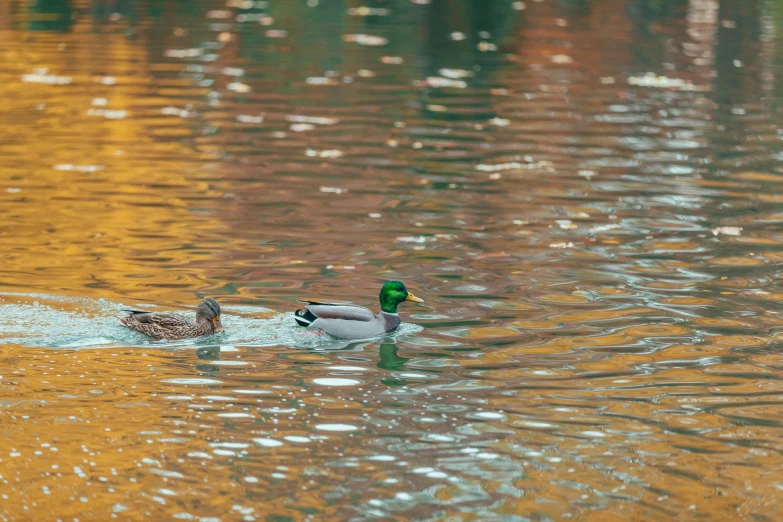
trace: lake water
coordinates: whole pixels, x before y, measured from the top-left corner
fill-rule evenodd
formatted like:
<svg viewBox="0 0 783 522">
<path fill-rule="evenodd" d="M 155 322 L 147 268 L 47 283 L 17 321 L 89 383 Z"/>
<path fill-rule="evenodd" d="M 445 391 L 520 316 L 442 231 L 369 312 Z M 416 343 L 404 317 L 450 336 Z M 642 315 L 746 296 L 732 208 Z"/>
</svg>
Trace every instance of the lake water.
<svg viewBox="0 0 783 522">
<path fill-rule="evenodd" d="M 772 0 L 416 0 L 40 1 L 0 0 L 0 418 L 2 425 L 0 520 L 169 520 L 224 521 L 413 520 L 430 521 L 779 520 L 783 498 L 783 283 L 783 153 L 782 5 Z M 291 313 L 301 298 L 347 301 L 377 309 L 378 288 L 387 280 L 400 279 L 425 303 L 401 305 L 402 329 L 382 339 L 342 343 L 295 327 Z M 152 342 L 115 324 L 122 307 L 192 311 L 204 295 L 222 304 L 225 334 L 182 342 Z"/>
</svg>

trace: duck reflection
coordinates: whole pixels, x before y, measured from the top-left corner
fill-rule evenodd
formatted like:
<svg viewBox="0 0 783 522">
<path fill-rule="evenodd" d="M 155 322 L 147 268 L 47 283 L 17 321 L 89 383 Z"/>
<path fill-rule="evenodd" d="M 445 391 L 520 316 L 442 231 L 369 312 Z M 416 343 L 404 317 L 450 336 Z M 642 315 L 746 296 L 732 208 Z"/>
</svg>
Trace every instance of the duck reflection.
<svg viewBox="0 0 783 522">
<path fill-rule="evenodd" d="M 399 349 L 397 345 L 392 343 L 384 343 L 380 345 L 379 353 L 380 359 L 376 367 L 390 371 L 405 369 L 405 364 L 409 359 L 398 355 L 398 351 Z"/>
<path fill-rule="evenodd" d="M 205 360 L 216 360 L 220 359 L 221 351 L 219 346 L 207 346 L 205 347 L 201 347 L 196 350 L 196 354 L 198 359 Z"/>
<path fill-rule="evenodd" d="M 389 371 L 405 370 L 405 365 L 409 358 L 402 357 L 398 355 L 399 348 L 396 344 L 390 343 L 381 343 L 379 350 L 380 361 L 376 364 L 378 368 Z M 407 384 L 404 380 L 393 377 L 381 378 L 381 381 L 384 385 L 392 387 L 399 387 Z"/>
<path fill-rule="evenodd" d="M 204 361 L 219 360 L 221 356 L 221 351 L 219 346 L 208 346 L 197 348 L 196 355 L 198 359 Z M 220 371 L 220 367 L 216 365 L 206 364 L 197 364 L 196 369 L 206 375 L 213 375 Z"/>
</svg>

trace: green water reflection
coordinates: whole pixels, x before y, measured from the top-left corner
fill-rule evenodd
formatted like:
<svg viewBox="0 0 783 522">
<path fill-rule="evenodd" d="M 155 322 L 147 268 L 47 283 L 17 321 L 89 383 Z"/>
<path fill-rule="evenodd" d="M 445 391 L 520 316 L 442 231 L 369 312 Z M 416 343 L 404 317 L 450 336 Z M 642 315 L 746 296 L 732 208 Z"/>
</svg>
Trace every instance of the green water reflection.
<svg viewBox="0 0 783 522">
<path fill-rule="evenodd" d="M 661 520 L 778 520 L 783 447 L 780 348 L 781 188 L 781 3 L 767 0 L 413 0 L 0 1 L 0 355 L 0 391 L 5 433 L 0 472 L 5 488 L 0 519 L 123 520 Z M 379 339 L 345 343 L 298 329 L 290 316 L 301 298 L 346 301 L 375 308 L 381 281 L 404 280 L 426 306 L 401 310 L 402 331 Z M 121 328 L 111 319 L 124 307 L 188 310 L 205 295 L 220 300 L 226 334 L 182 343 L 153 342 Z"/>
</svg>

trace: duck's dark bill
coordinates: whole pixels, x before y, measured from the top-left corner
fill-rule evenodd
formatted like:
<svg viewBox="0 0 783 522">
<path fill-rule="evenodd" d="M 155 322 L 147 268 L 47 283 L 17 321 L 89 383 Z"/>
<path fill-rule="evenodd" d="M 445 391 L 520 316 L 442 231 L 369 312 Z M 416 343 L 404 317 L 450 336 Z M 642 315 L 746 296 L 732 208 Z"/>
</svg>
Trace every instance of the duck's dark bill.
<svg viewBox="0 0 783 522">
<path fill-rule="evenodd" d="M 420 302 L 418 303 L 424 302 L 423 300 L 410 293 L 408 293 L 406 299 L 406 301 Z"/>
</svg>

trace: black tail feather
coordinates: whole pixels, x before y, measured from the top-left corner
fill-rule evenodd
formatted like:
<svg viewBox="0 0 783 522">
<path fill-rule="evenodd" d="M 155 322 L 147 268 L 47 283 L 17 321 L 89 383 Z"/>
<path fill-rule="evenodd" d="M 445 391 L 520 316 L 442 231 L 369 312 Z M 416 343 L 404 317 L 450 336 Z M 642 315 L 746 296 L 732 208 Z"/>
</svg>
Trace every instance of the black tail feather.
<svg viewBox="0 0 783 522">
<path fill-rule="evenodd" d="M 295 319 L 299 326 L 308 327 L 311 323 L 317 319 L 317 318 L 310 310 L 305 308 L 304 312 L 300 309 L 296 310 L 295 314 Z"/>
<path fill-rule="evenodd" d="M 129 314 L 124 320 L 133 322 L 134 323 L 149 323 L 152 316 L 150 312 L 143 311 L 130 309 L 125 309 L 121 310 Z"/>
</svg>

